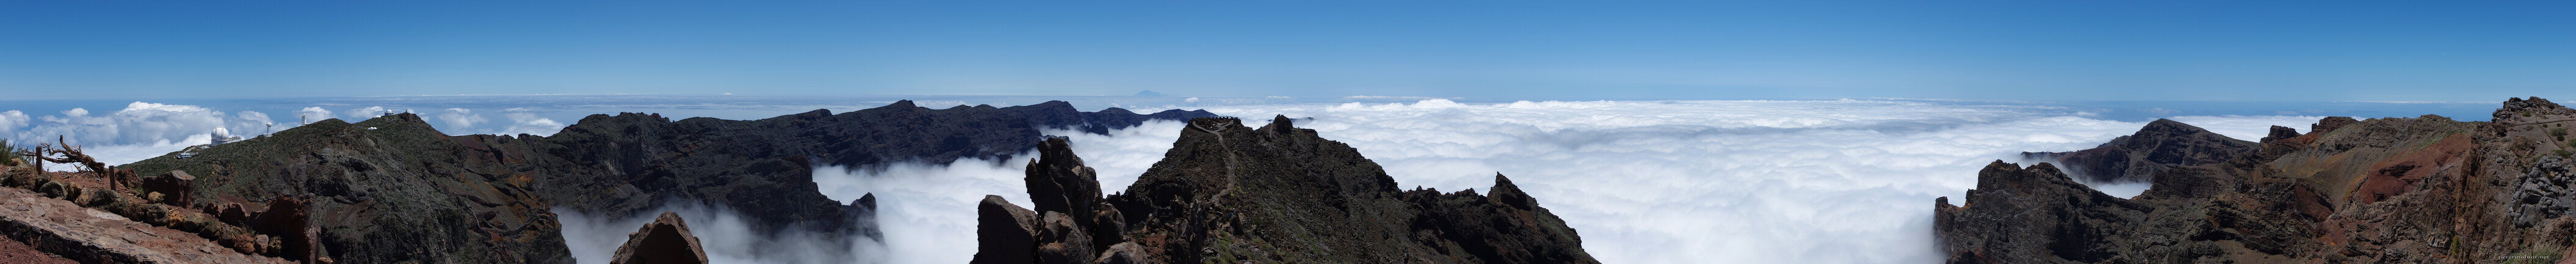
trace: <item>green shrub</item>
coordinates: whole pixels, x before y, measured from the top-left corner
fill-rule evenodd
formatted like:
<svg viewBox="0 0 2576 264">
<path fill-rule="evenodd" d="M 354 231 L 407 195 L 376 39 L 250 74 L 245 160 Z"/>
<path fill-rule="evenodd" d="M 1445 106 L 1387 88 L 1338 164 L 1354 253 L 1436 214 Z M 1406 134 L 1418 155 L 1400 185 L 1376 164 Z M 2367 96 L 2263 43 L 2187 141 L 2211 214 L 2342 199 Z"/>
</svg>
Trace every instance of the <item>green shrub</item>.
<svg viewBox="0 0 2576 264">
<path fill-rule="evenodd" d="M 19 154 L 20 147 L 12 144 L 6 139 L 0 139 L 0 166 L 18 166 L 25 161 Z"/>
</svg>

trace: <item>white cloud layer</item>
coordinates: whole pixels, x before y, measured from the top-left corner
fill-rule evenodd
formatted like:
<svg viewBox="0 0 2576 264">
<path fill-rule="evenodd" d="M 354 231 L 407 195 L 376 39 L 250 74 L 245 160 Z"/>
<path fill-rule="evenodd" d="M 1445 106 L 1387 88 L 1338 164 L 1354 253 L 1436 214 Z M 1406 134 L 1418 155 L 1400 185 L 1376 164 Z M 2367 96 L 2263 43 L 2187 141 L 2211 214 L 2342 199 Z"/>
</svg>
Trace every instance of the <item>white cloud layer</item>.
<svg viewBox="0 0 2576 264">
<path fill-rule="evenodd" d="M 1930 201 L 1937 196 L 1957 196 L 1975 185 L 1975 172 L 1990 160 L 2015 160 L 2021 151 L 2066 151 L 2088 148 L 2141 127 L 2145 123 L 2102 120 L 2089 113 L 2054 107 L 2014 105 L 1971 105 L 1892 101 L 1724 101 L 1459 103 L 1435 99 L 1406 104 L 1305 104 L 1226 106 L 1208 110 L 1260 122 L 1275 114 L 1314 119 L 1297 124 L 1353 146 L 1387 169 L 1401 184 L 1453 190 L 1490 187 L 1490 173 L 1505 173 L 1582 233 L 1589 253 L 1608 263 L 1927 263 L 1940 261 L 1930 230 Z M 819 168 L 814 178 L 824 193 L 839 201 L 874 192 L 880 199 L 882 227 L 888 232 L 884 260 L 894 263 L 956 263 L 972 258 L 974 207 L 983 195 L 994 194 L 1026 206 L 1021 167 L 1026 158 L 999 161 L 965 160 L 950 164 L 903 163 L 863 169 Z M 1158 121 L 1101 135 L 1046 129 L 1047 135 L 1069 137 L 1076 152 L 1098 172 L 1106 192 L 1121 191 L 1162 156 L 1179 133 L 1181 122 Z M 2244 116 L 2172 118 L 2232 136 L 2259 135 L 2271 125 L 2305 127 L 2314 117 Z M 2128 197 L 2145 188 L 2143 184 L 2104 186 L 2106 192 Z"/>
<path fill-rule="evenodd" d="M 318 107 L 309 107 L 296 111 L 299 115 L 301 119 L 300 122 L 312 122 L 337 118 L 335 114 L 330 111 L 317 106 Z"/>
<path fill-rule="evenodd" d="M 2094 119 L 2092 114 L 2057 107 L 1848 100 L 1828 101 L 1519 102 L 1504 104 L 1465 104 L 1435 99 L 1406 104 L 1310 104 L 1213 107 L 1210 111 L 1261 122 L 1273 114 L 1314 119 L 1297 124 L 1351 145 L 1388 169 L 1400 184 L 1453 190 L 1490 187 L 1490 173 L 1505 173 L 1580 232 L 1590 253 L 1607 263 L 1930 263 L 1941 259 L 1929 235 L 1931 199 L 1940 196 L 1958 196 L 1975 185 L 1975 174 L 1987 161 L 2017 159 L 2020 151 L 2065 151 L 2087 148 L 2134 131 L 2145 123 Z M 1113 169 L 1133 163 L 1105 157 L 1159 157 L 1170 141 L 1165 132 L 1122 132 L 1155 140 L 1074 139 L 1076 151 L 1101 170 L 1105 188 L 1122 190 L 1142 169 Z M 2230 136 L 2259 135 L 2270 125 L 2305 127 L 2314 117 L 2174 117 Z"/>
<path fill-rule="evenodd" d="M 521 112 L 506 113 L 505 116 L 514 123 L 496 134 L 503 135 L 527 134 L 541 136 L 549 136 L 562 130 L 566 125 L 551 119 L 540 117 L 533 113 Z"/>
<path fill-rule="evenodd" d="M 13 110 L 0 112 L 0 134 L 11 133 L 22 127 L 26 126 L 33 121 L 30 117 L 21 111 Z"/>
<path fill-rule="evenodd" d="M 137 102 L 132 102 L 122 109 L 104 113 L 95 113 L 83 107 L 60 111 L 60 115 L 30 116 L 20 111 L 0 112 L 0 134 L 20 145 L 29 146 L 42 143 L 55 143 L 58 138 L 71 144 L 82 145 L 87 153 L 108 164 L 123 164 L 169 153 L 189 146 L 208 143 L 213 137 L 209 134 L 219 127 L 227 128 L 234 135 L 249 137 L 265 132 L 270 119 L 266 114 L 252 111 L 228 113 L 199 106 Z M 69 170 L 70 166 L 48 166 L 55 170 Z"/>
<path fill-rule="evenodd" d="M 807 264 L 840 263 L 924 263 L 920 262 L 888 262 L 882 245 L 873 240 L 851 237 L 824 237 L 812 232 L 779 232 L 777 236 L 762 237 L 740 213 L 719 205 L 711 206 L 692 201 L 668 201 L 665 205 L 649 210 L 643 216 L 618 219 L 595 216 L 561 208 L 551 209 L 561 221 L 567 246 L 578 263 L 591 264 L 609 263 L 617 248 L 627 242 L 629 233 L 634 232 L 663 212 L 679 213 L 708 255 L 710 263 L 784 263 Z"/>
<path fill-rule="evenodd" d="M 976 208 L 985 195 L 999 195 L 1017 205 L 1030 206 L 1022 179 L 1026 159 L 996 160 L 964 159 L 948 164 L 931 164 L 911 162 L 864 168 L 816 167 L 814 178 L 822 193 L 837 201 L 850 201 L 873 192 L 879 200 L 878 224 L 885 234 L 884 255 L 879 258 L 887 263 L 966 263 L 976 252 Z M 1014 157 L 1035 157 L 1034 153 L 1023 153 Z"/>
<path fill-rule="evenodd" d="M 448 125 L 445 127 L 441 127 L 440 130 L 455 130 L 469 128 L 480 123 L 488 122 L 489 120 L 478 114 L 474 114 L 471 109 L 457 108 L 449 108 L 444 111 L 432 117 Z"/>
</svg>

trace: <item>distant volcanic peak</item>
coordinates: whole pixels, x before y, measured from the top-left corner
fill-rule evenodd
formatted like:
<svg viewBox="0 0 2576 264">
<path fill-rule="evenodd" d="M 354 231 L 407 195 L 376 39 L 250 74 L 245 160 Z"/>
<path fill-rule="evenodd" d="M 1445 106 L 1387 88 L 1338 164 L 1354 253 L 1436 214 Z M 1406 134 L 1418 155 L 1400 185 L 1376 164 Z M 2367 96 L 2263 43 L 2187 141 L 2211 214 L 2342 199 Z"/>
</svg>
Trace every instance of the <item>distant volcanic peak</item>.
<svg viewBox="0 0 2576 264">
<path fill-rule="evenodd" d="M 2164 119 L 2159 119 L 2144 126 L 2132 135 L 2119 137 L 2096 148 L 2069 152 L 2052 152 L 2024 153 L 2025 157 L 2054 159 L 2090 182 L 2150 182 L 2155 173 L 2176 167 L 2218 163 L 2259 150 L 2259 143 L 2230 138 L 2187 123 Z"/>
<path fill-rule="evenodd" d="M 2194 140 L 2209 141 L 2252 147 L 2253 142 L 2236 139 L 2212 132 L 2200 127 L 2167 119 L 2159 119 L 2141 128 L 2141 130 L 2133 135 L 2142 137 L 2153 136 L 2176 137 L 2190 137 Z M 2159 144 L 2165 142 L 2160 140 Z"/>
<path fill-rule="evenodd" d="M 2142 128 L 2142 131 L 2166 131 L 2180 133 L 2191 133 L 2206 132 L 2206 130 L 2196 126 L 2173 120 L 2160 118 L 2151 122 Z"/>
</svg>

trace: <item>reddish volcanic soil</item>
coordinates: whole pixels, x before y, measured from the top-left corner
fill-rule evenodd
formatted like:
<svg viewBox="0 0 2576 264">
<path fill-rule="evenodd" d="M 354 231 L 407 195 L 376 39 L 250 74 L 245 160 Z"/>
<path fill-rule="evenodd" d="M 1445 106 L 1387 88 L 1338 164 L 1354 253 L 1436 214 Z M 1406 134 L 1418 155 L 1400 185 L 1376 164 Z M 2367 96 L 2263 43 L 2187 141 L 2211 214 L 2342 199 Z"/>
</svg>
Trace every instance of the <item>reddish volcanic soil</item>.
<svg viewBox="0 0 2576 264">
<path fill-rule="evenodd" d="M 54 255 L 41 252 L 36 250 L 30 246 L 6 236 L 0 236 L 0 264 L 77 264 L 78 262 Z"/>
</svg>

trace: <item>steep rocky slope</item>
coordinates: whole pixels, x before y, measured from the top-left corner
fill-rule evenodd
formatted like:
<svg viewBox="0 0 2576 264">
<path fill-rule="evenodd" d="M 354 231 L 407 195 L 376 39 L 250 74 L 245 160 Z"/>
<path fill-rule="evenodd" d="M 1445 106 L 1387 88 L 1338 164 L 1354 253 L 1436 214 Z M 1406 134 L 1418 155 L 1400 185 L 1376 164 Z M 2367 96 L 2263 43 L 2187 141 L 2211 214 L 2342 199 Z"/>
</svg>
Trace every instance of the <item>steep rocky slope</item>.
<svg viewBox="0 0 2576 264">
<path fill-rule="evenodd" d="M 2323 119 L 2306 134 L 2276 126 L 2255 151 L 2230 155 L 2225 148 L 2190 148 L 2173 155 L 2191 157 L 2224 156 L 2218 163 L 2175 166 L 2152 174 L 2154 186 L 2134 200 L 2106 196 L 2075 183 L 2058 168 L 2045 163 L 2024 167 L 1999 161 L 1979 173 L 1979 184 L 1956 206 L 1946 196 L 1935 202 L 1935 232 L 1955 263 L 2551 263 L 2576 251 L 2576 215 L 2569 210 L 2576 193 L 2576 174 L 2570 174 L 2571 141 L 2566 126 L 2576 125 L 2576 111 L 2545 100 L 2513 98 L 2495 112 L 2493 122 L 2461 122 L 2438 116 L 2360 120 L 2339 117 Z"/>
<path fill-rule="evenodd" d="M 1029 163 L 1026 178 L 1034 211 L 989 196 L 978 210 L 980 247 L 974 263 L 1230 263 L 1247 262 L 1403 263 L 1597 263 L 1582 248 L 1576 232 L 1500 174 L 1485 195 L 1472 190 L 1445 193 L 1429 189 L 1403 190 L 1378 166 L 1347 145 L 1320 137 L 1314 130 L 1294 128 L 1290 119 L 1282 117 L 1259 129 L 1244 127 L 1237 118 L 1194 118 L 1168 153 L 1122 193 L 1101 196 L 1094 173 L 1058 138 L 1040 144 L 1041 157 Z"/>
<path fill-rule="evenodd" d="M 684 119 L 675 121 L 652 114 L 592 115 L 552 136 L 444 135 L 413 114 L 390 115 L 354 123 L 326 120 L 246 141 L 191 150 L 187 158 L 176 153 L 121 166 L 147 175 L 180 170 L 196 176 L 185 195 L 195 208 L 242 208 L 261 212 L 263 200 L 292 199 L 310 223 L 293 227 L 315 234 L 312 250 L 333 260 L 352 263 L 438 262 L 443 263 L 570 263 L 552 207 L 614 217 L 633 217 L 664 202 L 691 201 L 720 205 L 746 213 L 756 232 L 777 232 L 792 228 L 828 233 L 873 232 L 855 217 L 866 213 L 864 201 L 838 202 L 817 193 L 809 172 L 816 165 L 862 166 L 909 160 L 945 162 L 963 158 L 997 158 L 1029 150 L 1042 138 L 1039 129 L 1057 127 L 1097 131 L 1134 125 L 1145 120 L 1214 116 L 1204 111 L 1167 111 L 1144 116 L 1117 109 L 1083 113 L 1060 101 L 1019 107 L 964 106 L 933 110 L 905 102 L 837 115 L 823 110 L 759 120 Z"/>
</svg>

